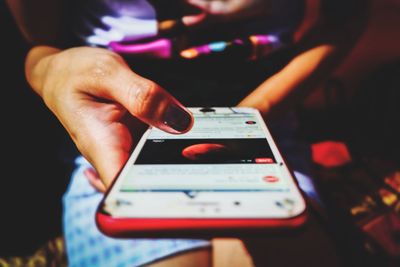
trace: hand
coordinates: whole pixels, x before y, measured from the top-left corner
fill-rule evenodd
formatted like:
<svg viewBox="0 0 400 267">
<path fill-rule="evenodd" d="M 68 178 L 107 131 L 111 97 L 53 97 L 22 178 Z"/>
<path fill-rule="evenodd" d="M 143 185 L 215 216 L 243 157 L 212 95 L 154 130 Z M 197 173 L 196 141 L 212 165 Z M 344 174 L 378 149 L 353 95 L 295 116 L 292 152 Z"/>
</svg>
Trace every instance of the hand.
<svg viewBox="0 0 400 267">
<path fill-rule="evenodd" d="M 268 94 L 262 91 L 266 91 L 268 90 L 263 90 L 259 88 L 258 88 L 252 92 L 238 103 L 237 107 L 251 107 L 257 109 L 261 114 L 264 118 L 267 117 L 269 112 L 270 112 L 271 108 L 270 98 Z"/>
<path fill-rule="evenodd" d="M 99 175 L 103 184 L 107 187 L 128 158 L 138 131 L 138 119 L 170 133 L 177 134 L 188 131 L 193 123 L 193 117 L 187 109 L 158 85 L 132 72 L 120 56 L 104 49 L 83 47 L 61 51 L 46 47 L 36 47 L 29 53 L 26 64 L 26 71 L 28 80 L 33 88 L 44 100 L 46 104 L 55 114 L 69 133 L 83 156 L 92 163 Z M 98 185 L 97 189 L 105 189 Z"/>
<path fill-rule="evenodd" d="M 203 11 L 199 14 L 187 16 L 183 17 L 183 21 L 185 25 L 190 26 L 195 26 L 212 22 L 225 21 L 231 21 L 241 19 L 245 19 L 250 17 L 259 16 L 267 14 L 269 1 L 267 0 L 186 0 L 187 3 Z"/>
</svg>

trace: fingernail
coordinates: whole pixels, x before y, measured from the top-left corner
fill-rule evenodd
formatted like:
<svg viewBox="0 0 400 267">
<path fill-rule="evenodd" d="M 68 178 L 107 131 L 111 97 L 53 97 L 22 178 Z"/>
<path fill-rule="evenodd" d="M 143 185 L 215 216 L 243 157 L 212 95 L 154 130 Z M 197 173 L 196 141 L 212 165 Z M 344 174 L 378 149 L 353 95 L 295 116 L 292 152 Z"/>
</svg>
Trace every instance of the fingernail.
<svg viewBox="0 0 400 267">
<path fill-rule="evenodd" d="M 191 126 L 192 122 L 192 118 L 190 114 L 186 111 L 178 106 L 174 105 L 169 105 L 166 109 L 163 115 L 163 123 L 167 126 L 179 132 L 183 132 L 189 128 Z"/>
</svg>

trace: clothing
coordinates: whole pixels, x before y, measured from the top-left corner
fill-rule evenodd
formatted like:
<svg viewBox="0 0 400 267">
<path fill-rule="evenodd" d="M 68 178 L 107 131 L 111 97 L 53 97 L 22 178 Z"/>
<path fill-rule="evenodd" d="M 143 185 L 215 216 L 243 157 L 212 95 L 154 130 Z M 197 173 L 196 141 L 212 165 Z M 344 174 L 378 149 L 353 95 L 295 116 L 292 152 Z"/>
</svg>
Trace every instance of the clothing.
<svg viewBox="0 0 400 267">
<path fill-rule="evenodd" d="M 170 0 L 168 2 L 161 0 L 133 0 L 129 1 L 123 0 L 88 0 L 84 1 L 73 1 L 72 6 L 71 22 L 72 34 L 77 38 L 77 42 L 83 43 L 89 45 L 108 47 L 108 44 L 113 41 L 139 40 L 148 37 L 154 37 L 157 33 L 157 27 L 156 22 L 168 19 L 179 19 L 186 13 L 182 1 Z M 235 37 L 252 34 L 263 34 L 267 33 L 278 34 L 291 35 L 302 20 L 304 9 L 304 0 L 277 0 L 270 3 L 270 15 L 259 19 L 236 23 L 225 23 L 217 25 L 213 25 L 212 29 L 207 29 L 204 31 L 189 33 L 184 34 L 189 36 L 189 41 L 200 43 L 205 40 L 223 40 Z"/>
<path fill-rule="evenodd" d="M 63 199 L 64 207 L 64 233 L 69 266 L 73 267 L 100 266 L 108 267 L 111 266 L 126 267 L 139 266 L 176 253 L 194 249 L 209 247 L 210 243 L 206 240 L 176 239 L 131 239 L 125 240 L 110 238 L 105 236 L 99 232 L 95 223 L 95 215 L 96 209 L 103 195 L 95 190 L 89 183 L 84 174 L 84 170 L 92 166 L 82 157 L 78 157 L 76 161 L 77 168 L 74 172 L 68 189 Z"/>
</svg>

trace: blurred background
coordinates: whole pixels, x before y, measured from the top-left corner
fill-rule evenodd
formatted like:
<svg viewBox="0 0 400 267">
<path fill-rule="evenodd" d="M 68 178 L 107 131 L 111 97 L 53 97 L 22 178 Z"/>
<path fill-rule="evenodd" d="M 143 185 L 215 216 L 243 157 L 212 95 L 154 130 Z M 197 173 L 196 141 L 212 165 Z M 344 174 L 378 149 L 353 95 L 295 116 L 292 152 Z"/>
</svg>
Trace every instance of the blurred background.
<svg viewBox="0 0 400 267">
<path fill-rule="evenodd" d="M 365 31 L 353 51 L 338 69 L 330 80 L 305 101 L 302 113 L 301 135 L 316 145 L 328 140 L 344 144 L 351 155 L 350 162 L 328 168 L 316 160 L 317 183 L 327 203 L 329 223 L 344 257 L 356 257 L 352 263 L 369 261 L 370 266 L 384 262 L 395 267 L 400 258 L 400 172 L 400 0 L 374 0 L 370 9 L 370 17 Z M 28 86 L 24 76 L 24 60 L 29 47 L 22 38 L 5 4 L 0 1 L 0 25 L 3 36 L 0 41 L 1 119 L 1 152 L 3 161 L 0 181 L 0 257 L 29 255 L 49 240 L 61 235 L 61 201 L 73 166 L 67 164 L 76 152 L 69 138 L 60 124 Z M 313 152 L 321 154 L 338 153 L 338 146 L 328 147 L 328 151 L 315 146 Z M 330 103 L 326 98 L 327 91 L 335 95 L 334 99 L 344 99 Z M 388 178 L 398 182 L 398 188 L 389 186 Z M 364 213 L 355 211 L 355 207 L 364 207 Z M 388 193 L 393 201 L 386 202 Z M 377 231 L 372 225 L 382 225 Z M 383 195 L 382 187 L 389 192 Z M 375 205 L 367 197 L 373 198 Z"/>
</svg>

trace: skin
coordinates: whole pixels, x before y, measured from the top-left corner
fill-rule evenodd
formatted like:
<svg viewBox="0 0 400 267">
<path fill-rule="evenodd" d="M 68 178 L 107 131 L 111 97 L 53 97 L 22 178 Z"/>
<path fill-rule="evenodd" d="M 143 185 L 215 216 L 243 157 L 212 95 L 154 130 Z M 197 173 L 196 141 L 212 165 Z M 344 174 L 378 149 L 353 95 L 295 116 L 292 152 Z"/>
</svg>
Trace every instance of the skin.
<svg viewBox="0 0 400 267">
<path fill-rule="evenodd" d="M 200 267 L 211 266 L 212 264 L 212 254 L 210 250 L 208 249 L 202 249 L 200 250 L 190 251 L 180 255 L 175 256 L 165 259 L 162 260 L 149 265 L 149 267 L 184 267 L 188 266 L 193 267 Z M 245 267 L 247 266 L 242 266 Z"/>
<path fill-rule="evenodd" d="M 243 20 L 249 18 L 259 17 L 264 15 L 268 15 L 268 10 L 269 0 L 186 0 L 186 3 L 200 10 L 197 14 L 185 16 L 182 19 L 184 24 L 191 27 L 195 27 L 198 26 L 203 27 L 208 24 L 226 22 L 237 20 Z"/>
<path fill-rule="evenodd" d="M 58 118 L 71 136 L 81 153 L 91 162 L 95 169 L 86 172 L 90 183 L 102 192 L 109 185 L 128 157 L 130 152 L 143 128 L 143 122 L 175 134 L 183 133 L 191 128 L 192 120 L 183 128 L 177 130 L 164 123 L 164 115 L 169 106 L 178 107 L 181 113 L 191 117 L 187 110 L 172 96 L 155 83 L 137 75 L 128 67 L 120 56 L 105 49 L 84 47 L 61 50 L 49 45 L 58 38 L 61 0 L 36 0 L 34 4 L 19 0 L 6 0 L 23 35 L 34 46 L 28 54 L 26 60 L 26 77 L 33 90 L 42 97 L 45 103 Z M 299 52 L 286 67 L 263 83 L 238 104 L 241 106 L 249 106 L 259 109 L 264 116 L 278 114 L 302 100 L 310 91 L 327 78 L 335 66 L 340 63 L 355 41 L 360 31 L 360 26 L 357 22 L 347 25 L 346 29 L 331 29 L 325 30 L 328 34 L 320 35 L 324 25 L 320 24 L 312 31 L 306 33 L 299 44 Z M 210 21 L 220 21 L 224 15 L 236 20 L 240 10 L 245 9 L 242 14 L 255 14 L 248 7 L 245 0 L 187 0 L 188 3 L 197 7 L 202 11 L 200 17 L 185 17 L 184 22 L 188 25 L 197 26 Z M 207 249 L 175 256 L 154 264 L 154 266 L 193 266 L 194 261 L 200 266 L 211 266 L 211 252 Z M 259 4 L 266 4 L 261 0 L 253 0 L 249 5 L 260 11 Z M 262 253 L 255 253 L 257 262 L 262 262 Z M 37 17 L 44 18 L 37 21 Z"/>
<path fill-rule="evenodd" d="M 281 70 L 261 84 L 238 104 L 240 106 L 251 106 L 257 108 L 266 117 L 275 117 L 302 102 L 310 93 L 321 85 L 341 63 L 352 49 L 362 33 L 365 26 L 364 13 L 360 12 L 360 14 L 344 24 L 333 27 L 326 22 L 317 18 L 312 28 L 301 33 L 302 36 L 296 33 L 298 52 L 288 64 Z"/>
<path fill-rule="evenodd" d="M 26 60 L 26 74 L 28 81 L 32 87 L 43 99 L 46 104 L 56 115 L 70 135 L 80 151 L 93 165 L 99 174 L 105 186 L 109 185 L 119 169 L 127 159 L 133 143 L 133 138 L 140 134 L 131 132 L 132 129 L 140 126 L 137 119 L 171 133 L 175 134 L 189 130 L 192 122 L 182 131 L 177 131 L 164 123 L 165 119 L 164 112 L 171 106 L 179 107 L 181 111 L 190 117 L 189 112 L 174 98 L 158 85 L 132 72 L 119 55 L 103 49 L 83 47 L 69 49 L 62 51 L 48 46 L 37 46 L 30 51 Z"/>
</svg>

